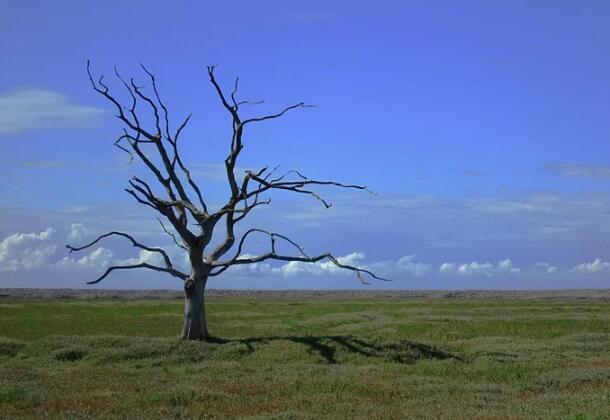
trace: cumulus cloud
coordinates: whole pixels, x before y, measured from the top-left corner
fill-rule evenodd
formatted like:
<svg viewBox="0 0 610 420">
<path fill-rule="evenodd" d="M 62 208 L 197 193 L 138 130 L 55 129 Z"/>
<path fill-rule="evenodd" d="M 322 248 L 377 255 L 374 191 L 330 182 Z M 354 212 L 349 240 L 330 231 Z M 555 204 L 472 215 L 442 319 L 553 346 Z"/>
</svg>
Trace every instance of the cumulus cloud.
<svg viewBox="0 0 610 420">
<path fill-rule="evenodd" d="M 395 278 L 400 278 L 406 276 L 410 276 L 421 277 L 425 275 L 430 271 L 431 265 L 429 264 L 416 261 L 417 254 L 410 254 L 402 257 L 395 261 L 391 260 L 387 260 L 373 263 L 367 265 L 366 268 L 381 276 Z"/>
<path fill-rule="evenodd" d="M 295 261 L 290 261 L 278 267 L 274 267 L 270 272 L 290 277 L 305 274 L 315 275 L 332 274 L 349 274 L 350 272 L 340 268 L 330 261 L 326 261 L 314 263 L 307 263 Z M 344 256 L 337 257 L 337 261 L 342 264 L 358 267 L 364 267 L 363 260 L 365 256 L 363 253 L 358 252 L 354 252 Z"/>
<path fill-rule="evenodd" d="M 47 128 L 62 128 L 78 126 L 92 122 L 105 112 L 93 107 L 89 107 L 76 104 L 67 96 L 53 91 L 41 89 L 22 89 L 0 94 L 0 136 Z"/>
<path fill-rule="evenodd" d="M 110 265 L 114 256 L 113 252 L 103 247 L 100 247 L 77 259 L 68 257 L 64 257 L 55 264 L 58 268 L 83 268 L 100 269 L 105 268 Z"/>
<path fill-rule="evenodd" d="M 535 267 L 543 270 L 548 274 L 552 274 L 557 273 L 558 269 L 558 267 L 550 264 L 551 263 L 545 262 L 536 262 Z"/>
<path fill-rule="evenodd" d="M 95 249 L 79 258 L 73 258 L 69 256 L 65 256 L 58 260 L 56 254 L 59 247 L 59 243 L 65 236 L 58 238 L 57 231 L 51 227 L 37 233 L 16 233 L 8 236 L 0 242 L 0 271 L 18 271 L 82 269 L 100 269 L 106 267 L 112 262 L 114 255 L 112 251 L 102 247 Z M 68 238 L 73 238 L 86 230 L 86 226 L 79 224 L 72 224 L 68 234 Z"/>
<path fill-rule="evenodd" d="M 0 243 L 0 271 L 15 271 L 23 269 L 31 269 L 43 266 L 51 255 L 55 253 L 57 246 L 49 241 L 56 231 L 51 228 L 38 233 L 16 233 L 6 237 Z"/>
<path fill-rule="evenodd" d="M 488 262 L 482 263 L 474 262 L 460 265 L 458 268 L 458 273 L 462 275 L 478 275 L 493 276 L 493 268 L 494 268 L 492 264 Z"/>
<path fill-rule="evenodd" d="M 404 256 L 396 260 L 388 260 L 371 262 L 367 263 L 365 260 L 365 254 L 361 252 L 353 252 L 344 256 L 336 257 L 339 263 L 369 270 L 383 277 L 396 278 L 400 278 L 406 276 L 424 276 L 429 270 L 431 265 L 415 261 L 416 256 L 415 254 Z M 331 261 L 324 261 L 316 263 L 290 262 L 284 264 L 278 267 L 271 268 L 270 272 L 274 274 L 278 274 L 288 277 L 292 277 L 306 274 L 319 276 L 322 275 L 353 275 L 353 272 L 338 267 Z"/>
<path fill-rule="evenodd" d="M 67 221 L 53 228 L 39 229 L 32 233 L 16 233 L 0 238 L 0 281 L 5 285 L 20 285 L 25 278 L 33 285 L 56 285 L 56 283 L 44 283 L 43 278 L 66 279 L 77 287 L 98 276 L 110 265 L 147 263 L 155 265 L 164 265 L 158 253 L 133 248 L 121 242 L 111 247 L 115 252 L 103 246 L 66 255 L 63 245 L 67 243 L 85 243 L 90 235 L 99 233 L 84 223 L 71 223 Z M 455 287 L 470 287 L 491 284 L 488 279 L 497 278 L 499 282 L 511 279 L 511 284 L 530 285 L 529 280 L 568 281 L 580 285 L 585 277 L 590 284 L 598 284 L 604 276 L 582 276 L 581 273 L 610 273 L 610 263 L 600 258 L 577 265 L 571 270 L 560 270 L 550 262 L 533 262 L 521 268 L 515 265 L 511 259 L 505 259 L 486 261 L 487 259 L 469 262 L 451 261 L 451 254 L 446 254 L 446 262 L 420 260 L 414 253 L 397 258 L 380 260 L 368 258 L 364 252 L 352 252 L 338 257 L 339 262 L 357 267 L 370 270 L 382 277 L 397 280 L 388 287 L 409 287 L 413 284 L 429 285 L 435 287 L 451 285 Z M 277 282 L 284 285 L 283 279 L 295 279 L 287 283 L 299 288 L 304 284 L 315 284 L 319 287 L 333 287 L 337 284 L 352 287 L 350 281 L 354 273 L 338 268 L 330 260 L 312 264 L 297 262 L 283 262 L 270 260 L 254 264 L 232 267 L 223 277 L 230 281 L 235 280 L 238 287 L 244 279 L 257 279 L 261 285 Z M 148 273 L 134 272 L 121 272 L 104 283 L 104 287 L 146 287 L 137 283 L 141 279 L 151 280 Z M 166 249 L 176 267 L 182 271 L 188 272 L 188 259 L 184 251 L 169 244 L 160 247 Z M 161 233 L 156 241 L 151 235 L 142 241 L 154 244 L 168 244 L 166 236 Z M 167 280 L 159 274 L 159 286 Z M 130 282 L 121 283 L 126 276 L 130 276 Z M 399 282 L 410 278 L 415 282 Z M 243 254 L 244 259 L 255 255 Z M 115 277 L 118 283 L 112 284 Z M 69 220 L 76 220 L 71 216 Z"/>
<path fill-rule="evenodd" d="M 443 262 L 439 268 L 439 272 L 443 274 L 455 274 L 457 271 L 457 265 L 454 263 L 445 262 L 444 264 Z"/>
<path fill-rule="evenodd" d="M 162 255 L 160 253 L 142 249 L 139 253 L 137 257 L 120 260 L 118 264 L 125 265 L 129 265 L 145 263 L 153 265 L 161 266 L 165 265 Z"/>
<path fill-rule="evenodd" d="M 332 261 L 322 261 L 315 263 L 310 263 L 291 261 L 278 265 L 272 265 L 266 262 L 231 267 L 230 272 L 237 275 L 242 274 L 257 274 L 290 278 L 301 276 L 354 276 L 353 272 L 336 266 Z M 361 252 L 353 252 L 347 255 L 336 257 L 339 263 L 369 270 L 380 276 L 394 279 L 398 279 L 408 276 L 423 276 L 429 272 L 431 265 L 415 261 L 416 255 L 408 255 L 395 260 L 389 260 L 366 262 L 366 255 Z M 239 257 L 243 259 L 254 257 L 252 254 L 244 254 Z"/>
<path fill-rule="evenodd" d="M 596 273 L 605 272 L 610 270 L 610 262 L 604 261 L 597 257 L 594 261 L 580 264 L 572 268 L 571 272 L 572 271 L 580 273 Z"/>
<path fill-rule="evenodd" d="M 495 265 L 490 262 L 473 262 L 460 264 L 451 262 L 442 263 L 439 268 L 439 273 L 446 275 L 482 276 L 491 277 L 498 275 L 507 274 L 515 275 L 521 273 L 521 268 L 514 266 L 512 260 L 508 259 L 498 261 Z"/>
<path fill-rule="evenodd" d="M 272 269 L 270 264 L 266 262 L 259 262 L 261 263 L 256 263 L 244 265 L 238 265 L 234 266 L 229 269 L 232 273 L 239 275 L 240 274 L 270 274 Z M 239 258 L 242 259 L 253 258 L 257 256 L 257 255 L 246 253 L 241 254 Z"/>
<path fill-rule="evenodd" d="M 413 275 L 418 276 L 426 274 L 430 268 L 430 264 L 426 264 L 414 261 L 416 254 L 411 254 L 413 255 L 404 256 L 399 259 L 396 264 L 397 269 L 400 271 L 412 273 Z"/>
<path fill-rule="evenodd" d="M 68 235 L 68 239 L 74 241 L 78 241 L 82 240 L 85 236 L 89 235 L 90 233 L 89 229 L 82 223 L 72 223 L 70 227 L 70 230 Z"/>
<path fill-rule="evenodd" d="M 506 259 L 498 262 L 497 267 L 499 272 L 502 273 L 519 274 L 521 270 L 520 268 L 514 266 L 511 260 L 510 259 Z"/>
<path fill-rule="evenodd" d="M 63 273 L 75 270 L 87 270 L 93 272 L 101 270 L 113 263 L 129 263 L 133 261 L 144 262 L 157 262 L 149 251 L 142 250 L 137 258 L 124 260 L 116 259 L 112 251 L 103 247 L 98 247 L 78 257 L 67 255 L 58 259 L 57 253 L 61 243 L 65 243 L 66 239 L 80 239 L 90 231 L 84 224 L 72 223 L 67 233 L 64 229 L 62 235 L 58 235 L 57 229 L 48 228 L 41 232 L 29 233 L 15 233 L 4 238 L 0 243 L 0 271 L 9 272 L 24 271 L 34 272 L 59 270 Z"/>
</svg>

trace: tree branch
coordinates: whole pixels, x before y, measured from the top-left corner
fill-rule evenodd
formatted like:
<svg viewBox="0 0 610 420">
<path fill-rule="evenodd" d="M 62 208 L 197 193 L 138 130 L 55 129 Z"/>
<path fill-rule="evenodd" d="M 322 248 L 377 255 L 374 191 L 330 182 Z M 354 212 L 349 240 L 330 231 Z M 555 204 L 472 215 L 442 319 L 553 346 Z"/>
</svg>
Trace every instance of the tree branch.
<svg viewBox="0 0 610 420">
<path fill-rule="evenodd" d="M 180 248 L 188 252 L 188 248 L 183 245 L 179 243 L 175 235 L 166 228 L 162 221 L 158 216 L 157 219 L 159 222 L 163 230 L 167 235 L 171 237 L 175 245 Z"/>
<path fill-rule="evenodd" d="M 174 151 L 174 157 L 172 162 L 172 166 L 174 168 L 176 161 L 185 175 L 189 184 L 196 194 L 198 198 L 199 202 L 202 207 L 204 214 L 208 211 L 206 203 L 203 199 L 202 194 L 200 189 L 192 179 L 190 172 L 187 168 L 183 163 L 180 157 L 178 150 L 178 140 L 180 134 L 191 118 L 192 114 L 189 114 L 188 116 L 182 124 L 178 129 L 174 137 L 173 145 Z"/>
<path fill-rule="evenodd" d="M 162 101 L 160 97 L 156 83 L 156 80 L 154 76 L 144 65 L 140 63 L 140 65 L 143 70 L 150 78 L 152 82 L 153 89 L 158 103 L 161 107 L 164 113 L 165 127 L 165 131 L 166 137 L 168 141 L 173 142 L 170 135 L 169 120 L 169 116 L 168 109 Z"/>
<path fill-rule="evenodd" d="M 142 244 L 136 241 L 131 235 L 121 232 L 115 231 L 111 231 L 111 232 L 101 235 L 91 242 L 83 246 L 79 247 L 75 247 L 70 245 L 66 245 L 66 248 L 68 248 L 70 253 L 88 248 L 94 245 L 103 239 L 114 235 L 126 238 L 130 241 L 134 247 L 137 247 L 151 252 L 155 252 L 161 254 L 164 260 L 165 264 L 168 269 L 172 268 L 173 266 L 169 257 L 165 251 L 160 248 L 150 247 Z"/>
<path fill-rule="evenodd" d="M 112 266 L 108 267 L 104 273 L 100 277 L 93 281 L 88 282 L 85 284 L 94 284 L 98 283 L 109 275 L 112 271 L 119 270 L 131 269 L 144 268 L 150 269 L 155 271 L 164 272 L 181 279 L 185 282 L 189 276 L 179 271 L 172 268 L 165 268 L 156 266 L 146 263 L 140 263 L 138 264 L 127 265 L 119 266 Z"/>
<path fill-rule="evenodd" d="M 281 117 L 287 112 L 294 109 L 299 108 L 310 108 L 317 107 L 314 105 L 308 105 L 302 102 L 296 104 L 288 106 L 278 113 L 265 116 L 261 117 L 251 118 L 243 121 L 243 125 L 255 122 L 259 122 L 271 119 L 275 119 Z"/>
<path fill-rule="evenodd" d="M 303 187 L 312 185 L 317 186 L 333 186 L 346 189 L 357 189 L 373 193 L 365 186 L 353 184 L 345 184 L 334 181 L 321 181 L 309 179 L 297 171 L 291 170 L 280 177 L 270 181 L 255 174 L 251 174 L 251 178 L 262 186 L 255 190 L 245 194 L 243 198 L 248 198 L 271 189 L 277 189 L 290 191 L 298 193 L 310 195 L 319 201 L 323 203 L 326 208 L 330 208 L 332 204 L 323 199 L 315 192 L 307 189 L 303 189 Z M 302 179 L 295 181 L 283 181 L 284 178 L 291 173 L 295 173 Z"/>
<path fill-rule="evenodd" d="M 220 258 L 236 244 L 235 224 L 241 221 L 255 208 L 262 205 L 270 204 L 271 200 L 262 200 L 260 195 L 271 190 L 281 190 L 310 195 L 328 207 L 332 206 L 311 189 L 316 186 L 331 186 L 369 191 L 365 186 L 329 181 L 320 181 L 308 178 L 298 171 L 290 170 L 281 175 L 274 175 L 278 167 L 269 172 L 266 167 L 257 172 L 247 171 L 240 186 L 234 172 L 243 147 L 242 136 L 245 125 L 279 118 L 294 109 L 312 107 L 302 102 L 288 106 L 276 113 L 242 120 L 238 112 L 240 105 L 263 103 L 259 102 L 240 101 L 238 97 L 239 78 L 235 79 L 233 89 L 225 95 L 215 77 L 214 66 L 207 66 L 208 77 L 224 108 L 230 113 L 232 120 L 232 133 L 230 150 L 224 162 L 231 195 L 226 204 L 217 212 L 209 214 L 200 188 L 193 180 L 190 172 L 179 154 L 178 141 L 191 116 L 187 117 L 172 136 L 170 130 L 169 112 L 161 98 L 154 75 L 141 64 L 142 69 L 150 79 L 154 94 L 147 95 L 132 79 L 124 80 L 115 68 L 115 74 L 130 95 L 130 105 L 124 106 L 115 98 L 101 77 L 96 82 L 91 74 L 89 61 L 87 61 L 87 72 L 93 89 L 113 104 L 117 111 L 117 116 L 126 126 L 123 133 L 114 143 L 116 147 L 130 155 L 130 163 L 134 156 L 138 156 L 165 189 L 164 199 L 157 197 L 150 186 L 138 177 L 132 178 L 126 191 L 140 203 L 153 208 L 167 219 L 180 237 L 181 241 L 158 219 L 163 229 L 180 248 L 188 251 L 193 263 L 203 264 L 214 272 L 209 275 L 217 275 L 234 265 L 250 264 L 270 259 L 311 263 L 328 260 L 338 267 L 353 271 L 363 281 L 362 275 L 366 274 L 373 278 L 387 281 L 366 269 L 344 264 L 330 253 L 309 257 L 300 245 L 283 235 L 259 229 L 249 229 L 239 240 L 236 253 L 231 259 L 222 262 Z M 115 270 L 142 268 L 165 272 L 185 280 L 186 275 L 174 269 L 168 256 L 162 249 L 145 246 L 123 232 L 111 232 L 82 247 L 68 247 L 70 252 L 88 248 L 107 236 L 116 235 L 129 239 L 133 246 L 162 254 L 166 267 L 160 267 L 146 263 L 110 266 L 102 276 L 88 284 L 96 284 Z M 249 258 L 240 257 L 247 237 L 255 233 L 269 236 L 271 251 L 263 255 Z M 226 237 L 208 257 L 204 255 L 206 246 L 210 243 L 216 226 L 222 217 L 225 217 Z M 142 127 L 136 108 L 142 101 L 146 103 L 143 107 L 152 111 L 155 127 L 151 133 Z M 299 255 L 293 256 L 279 254 L 276 247 L 278 241 L 286 242 L 298 250 Z M 189 230 L 191 216 L 202 230 L 196 235 Z M 151 158 L 142 144 L 154 144 L 155 155 Z M 189 196 L 197 194 L 198 203 L 194 205 Z M 194 261 L 200 253 L 202 260 Z"/>
<path fill-rule="evenodd" d="M 315 263 L 325 259 L 327 259 L 333 263 L 337 267 L 355 272 L 357 277 L 363 284 L 369 284 L 362 275 L 365 274 L 377 280 L 389 282 L 393 280 L 380 277 L 376 275 L 368 269 L 360 268 L 339 262 L 337 258 L 330 253 L 326 253 L 311 257 L 304 257 L 279 255 L 272 251 L 263 255 L 247 258 L 241 258 L 237 257 L 228 261 L 218 261 L 212 264 L 214 268 L 218 267 L 217 271 L 211 271 L 209 275 L 214 276 L 219 275 L 231 266 L 258 263 L 269 259 L 290 262 L 294 262 Z"/>
<path fill-rule="evenodd" d="M 128 128 L 134 131 L 136 135 L 130 135 L 124 130 L 124 136 L 129 142 L 133 150 L 149 169 L 154 173 L 160 184 L 164 186 L 170 199 L 176 201 L 176 195 L 171 187 L 173 182 L 182 200 L 189 201 L 178 178 L 172 170 L 167 153 L 161 141 L 161 132 L 158 108 L 152 100 L 142 93 L 139 87 L 135 85 L 133 79 L 130 80 L 131 84 L 128 84 L 120 75 L 115 68 L 115 74 L 129 93 L 132 99 L 132 106 L 128 110 L 132 116 L 133 121 L 128 118 L 123 111 L 123 107 L 114 96 L 110 94 L 108 86 L 102 82 L 103 76 L 100 77 L 97 83 L 93 79 L 90 69 L 90 62 L 88 59 L 87 64 L 87 71 L 91 84 L 95 91 L 101 94 L 108 100 L 113 103 L 118 113 L 117 117 L 126 124 Z M 139 97 L 148 103 L 151 107 L 155 115 L 157 134 L 153 135 L 141 127 L 136 113 L 137 97 Z M 165 178 L 161 172 L 151 160 L 143 152 L 140 148 L 140 143 L 154 143 L 167 170 L 168 166 L 168 178 Z M 176 207 L 176 218 L 185 228 L 179 231 L 180 235 L 185 230 L 188 222 L 184 208 Z M 140 202 L 143 201 L 134 194 L 133 190 L 126 190 Z M 139 136 L 143 136 L 146 140 L 142 140 Z"/>
<path fill-rule="evenodd" d="M 234 119 L 239 120 L 239 118 L 236 109 L 228 103 L 221 88 L 217 82 L 214 75 L 215 65 L 210 65 L 212 66 L 207 66 L 208 75 L 211 83 L 215 89 L 224 107 L 230 112 Z"/>
</svg>

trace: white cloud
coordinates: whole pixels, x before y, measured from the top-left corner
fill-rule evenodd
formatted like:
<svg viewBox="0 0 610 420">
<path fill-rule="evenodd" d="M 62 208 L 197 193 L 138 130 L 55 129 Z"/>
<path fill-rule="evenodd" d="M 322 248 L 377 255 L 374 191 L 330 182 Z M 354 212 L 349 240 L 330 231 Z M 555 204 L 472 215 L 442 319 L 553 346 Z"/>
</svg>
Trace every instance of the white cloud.
<svg viewBox="0 0 610 420">
<path fill-rule="evenodd" d="M 70 227 L 70 231 L 68 235 L 68 239 L 74 241 L 80 241 L 86 236 L 90 234 L 90 230 L 82 223 L 72 223 Z"/>
<path fill-rule="evenodd" d="M 89 254 L 84 256 L 77 261 L 82 266 L 95 268 L 100 267 L 105 267 L 109 265 L 114 255 L 112 251 L 102 247 L 96 249 Z"/>
<path fill-rule="evenodd" d="M 101 269 L 105 268 L 111 264 L 114 254 L 111 250 L 101 247 L 100 247 L 78 259 L 71 258 L 66 256 L 56 263 L 55 266 L 61 268 L 78 268 Z"/>
<path fill-rule="evenodd" d="M 510 259 L 499 260 L 495 265 L 489 262 L 484 262 L 480 263 L 476 261 L 473 262 L 460 264 L 451 262 L 442 263 L 439 268 L 439 273 L 446 275 L 481 276 L 492 277 L 498 275 L 508 274 L 515 275 L 519 274 L 522 270 L 518 267 L 514 266 Z"/>
<path fill-rule="evenodd" d="M 314 263 L 308 263 L 296 261 L 292 261 L 273 266 L 266 262 L 231 267 L 230 272 L 234 274 L 260 274 L 293 278 L 299 276 L 354 276 L 353 272 L 336 266 L 332 261 L 327 260 Z M 388 260 L 365 263 L 365 254 L 361 252 L 353 252 L 344 256 L 336 257 L 339 263 L 369 270 L 380 276 L 393 279 L 399 279 L 405 276 L 423 276 L 429 272 L 431 265 L 415 261 L 415 254 L 402 257 L 397 260 Z M 243 259 L 254 257 L 252 254 L 243 254 L 239 257 Z"/>
<path fill-rule="evenodd" d="M 610 262 L 603 261 L 599 258 L 597 258 L 592 262 L 588 262 L 580 264 L 574 267 L 571 271 L 582 273 L 595 273 L 604 272 L 610 270 Z"/>
<path fill-rule="evenodd" d="M 0 271 L 38 271 L 43 270 L 47 271 L 60 270 L 66 271 L 75 270 L 86 270 L 94 273 L 114 263 L 127 263 L 133 261 L 157 263 L 155 254 L 143 249 L 137 258 L 124 260 L 116 259 L 112 251 L 103 247 L 99 247 L 79 257 L 65 256 L 58 260 L 55 256 L 60 242 L 64 242 L 65 234 L 57 237 L 57 231 L 51 227 L 45 230 L 37 233 L 16 233 L 8 236 L 0 242 Z M 72 223 L 66 237 L 73 239 L 79 239 L 87 229 L 83 224 Z"/>
<path fill-rule="evenodd" d="M 51 128 L 74 127 L 92 122 L 105 112 L 101 109 L 74 104 L 70 98 L 62 94 L 48 90 L 40 89 L 22 89 L 0 94 L 0 136 L 5 135 L 40 129 Z"/>
<path fill-rule="evenodd" d="M 130 258 L 119 261 L 119 264 L 124 265 L 129 265 L 145 263 L 160 266 L 164 266 L 164 261 L 162 256 L 160 253 L 141 249 L 137 257 L 133 258 Z"/>
<path fill-rule="evenodd" d="M 414 261 L 416 254 L 411 254 L 413 255 L 403 256 L 397 261 L 396 266 L 400 271 L 412 273 L 413 275 L 418 276 L 426 274 L 430 268 L 430 264 L 419 263 Z"/>
<path fill-rule="evenodd" d="M 446 263 L 442 263 L 439 269 L 439 271 L 443 274 L 455 274 L 457 271 L 457 265 L 453 263 L 445 262 Z"/>
<path fill-rule="evenodd" d="M 490 262 L 480 263 L 476 262 L 472 262 L 468 264 L 463 264 L 458 267 L 458 273 L 462 275 L 478 275 L 493 276 L 493 266 Z"/>
<path fill-rule="evenodd" d="M 365 254 L 361 252 L 354 252 L 344 256 L 337 257 L 337 261 L 341 264 L 353 266 L 357 267 L 361 267 L 364 265 L 362 261 L 365 257 Z M 324 261 L 313 265 L 318 265 L 320 269 L 324 272 L 336 273 L 341 272 L 345 270 L 336 266 L 332 261 Z"/>
<path fill-rule="evenodd" d="M 17 271 L 23 269 L 31 269 L 43 266 L 56 251 L 57 245 L 48 242 L 56 230 L 49 228 L 39 233 L 16 233 L 6 237 L 0 243 L 0 271 Z"/>
<path fill-rule="evenodd" d="M 391 260 L 387 260 L 378 262 L 374 262 L 367 265 L 364 267 L 381 276 L 392 278 L 401 278 L 405 276 L 411 276 L 420 277 L 425 275 L 429 272 L 431 265 L 424 263 L 415 261 L 416 257 L 416 254 L 410 254 L 402 257 L 395 261 Z"/>
<path fill-rule="evenodd" d="M 292 261 L 277 267 L 272 268 L 270 272 L 280 274 L 286 277 L 293 277 L 297 275 L 308 274 L 312 275 L 335 274 L 349 274 L 350 271 L 337 267 L 332 261 L 326 261 L 314 263 L 309 263 L 294 261 Z M 354 252 L 345 256 L 337 257 L 337 261 L 342 264 L 365 268 L 362 262 L 365 256 L 363 253 L 358 252 Z"/>
<path fill-rule="evenodd" d="M 554 266 L 547 262 L 536 262 L 535 267 L 542 269 L 548 274 L 554 274 L 558 272 L 558 267 Z"/>
<path fill-rule="evenodd" d="M 230 272 L 237 275 L 250 274 L 271 274 L 272 267 L 266 262 L 259 262 L 261 263 L 256 263 L 244 265 L 240 265 L 234 266 L 229 269 Z M 240 255 L 240 259 L 246 259 L 256 257 L 256 255 L 248 253 L 244 253 Z"/>
<path fill-rule="evenodd" d="M 507 259 L 499 261 L 497 266 L 499 272 L 504 273 L 517 274 L 521 272 L 520 268 L 513 266 L 513 264 L 511 260 L 510 259 Z"/>
</svg>

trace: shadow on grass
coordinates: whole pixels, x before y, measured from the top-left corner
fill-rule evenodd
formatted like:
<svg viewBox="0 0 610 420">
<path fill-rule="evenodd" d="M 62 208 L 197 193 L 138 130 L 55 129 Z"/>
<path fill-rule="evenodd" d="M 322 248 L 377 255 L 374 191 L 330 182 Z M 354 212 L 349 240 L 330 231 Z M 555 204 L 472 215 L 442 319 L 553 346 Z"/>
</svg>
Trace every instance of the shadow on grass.
<svg viewBox="0 0 610 420">
<path fill-rule="evenodd" d="M 233 361 L 244 360 L 255 364 L 266 363 L 352 364 L 391 363 L 410 364 L 426 360 L 430 361 L 451 359 L 461 361 L 460 357 L 433 346 L 406 340 L 384 340 L 380 338 L 329 335 L 277 336 L 227 339 L 217 338 L 209 340 L 205 343 L 167 338 L 121 336 L 51 336 L 25 343 L 0 337 L 0 359 L 14 358 L 60 362 L 101 364 L 132 363 L 142 366 L 152 366 L 171 365 L 206 361 Z"/>
<path fill-rule="evenodd" d="M 319 355 L 329 364 L 339 363 L 343 360 L 354 357 L 363 357 L 381 359 L 398 363 L 413 363 L 419 360 L 429 359 L 438 360 L 452 359 L 463 361 L 459 356 L 446 352 L 433 346 L 406 340 L 384 342 L 378 339 L 359 338 L 352 336 L 274 336 L 272 337 L 262 337 L 239 339 L 210 338 L 208 342 L 218 344 L 242 344 L 248 349 L 248 353 L 254 353 L 257 347 L 282 341 L 295 343 L 306 346 L 310 353 Z"/>
</svg>

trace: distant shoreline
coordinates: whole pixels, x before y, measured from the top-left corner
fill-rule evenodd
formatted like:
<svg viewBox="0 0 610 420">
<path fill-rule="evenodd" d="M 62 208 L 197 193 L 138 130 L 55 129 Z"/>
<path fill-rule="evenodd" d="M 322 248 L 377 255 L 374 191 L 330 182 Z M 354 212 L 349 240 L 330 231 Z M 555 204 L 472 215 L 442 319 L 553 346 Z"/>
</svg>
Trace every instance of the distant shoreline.
<svg viewBox="0 0 610 420">
<path fill-rule="evenodd" d="M 505 290 L 363 290 L 233 290 L 211 289 L 206 292 L 209 297 L 233 297 L 287 298 L 318 299 L 340 298 L 345 299 L 420 299 L 536 299 L 610 301 L 610 289 Z M 89 289 L 54 289 L 32 288 L 0 288 L 0 298 L 69 299 L 183 299 L 183 292 L 179 290 L 156 290 L 152 289 L 132 290 Z"/>
</svg>

